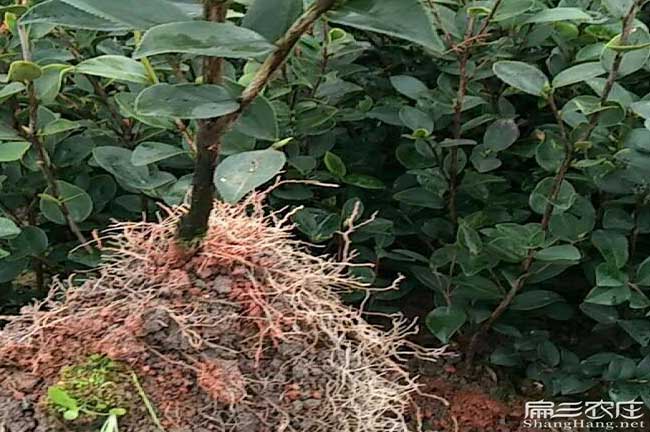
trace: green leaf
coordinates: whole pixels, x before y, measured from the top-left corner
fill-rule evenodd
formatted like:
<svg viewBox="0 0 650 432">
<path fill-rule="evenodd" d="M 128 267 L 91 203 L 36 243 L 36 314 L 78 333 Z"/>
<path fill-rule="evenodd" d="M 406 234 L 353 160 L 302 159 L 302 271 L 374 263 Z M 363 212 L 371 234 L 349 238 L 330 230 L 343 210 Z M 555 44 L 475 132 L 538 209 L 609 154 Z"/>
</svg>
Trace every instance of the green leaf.
<svg viewBox="0 0 650 432">
<path fill-rule="evenodd" d="M 46 124 L 43 129 L 39 131 L 39 135 L 44 136 L 48 136 L 76 130 L 82 127 L 82 124 L 79 122 L 78 122 L 60 118 Z"/>
<path fill-rule="evenodd" d="M 11 220 L 7 218 L 0 217 L 0 238 L 4 239 L 11 238 L 17 236 L 21 233 L 21 229 Z"/>
<path fill-rule="evenodd" d="M 11 162 L 21 160 L 24 155 L 27 151 L 30 148 L 31 144 L 27 142 L 5 142 L 0 144 L 0 162 Z"/>
<path fill-rule="evenodd" d="M 131 156 L 131 161 L 134 166 L 144 166 L 187 153 L 184 149 L 167 144 L 155 142 L 143 142 L 135 148 Z"/>
<path fill-rule="evenodd" d="M 564 21 L 591 21 L 593 17 L 579 8 L 567 7 L 559 7 L 557 8 L 547 9 L 540 12 L 527 19 L 525 23 L 544 23 Z"/>
<path fill-rule="evenodd" d="M 57 25 L 79 29 L 103 31 L 122 31 L 131 29 L 129 25 L 124 23 L 119 23 L 103 17 L 82 10 L 65 3 L 61 0 L 47 0 L 34 6 L 25 14 L 20 18 L 20 23 L 25 25 L 34 24 L 46 24 Z"/>
<path fill-rule="evenodd" d="M 536 67 L 526 63 L 515 61 L 499 61 L 493 65 L 493 70 L 497 77 L 509 85 L 526 93 L 537 96 L 541 96 L 547 92 L 550 86 L 548 79 L 545 74 Z"/>
<path fill-rule="evenodd" d="M 242 21 L 242 26 L 252 30 L 261 35 L 269 41 L 275 41 L 285 34 L 286 30 L 299 18 L 303 11 L 303 0 L 255 0 L 248 10 Z M 273 16 L 273 20 L 268 18 Z"/>
<path fill-rule="evenodd" d="M 416 0 L 385 0 L 381 1 L 369 0 L 346 0 L 341 8 L 327 14 L 332 22 L 360 29 L 384 34 L 409 41 L 423 46 L 428 49 L 439 52 L 444 50 L 444 45 L 432 24 L 433 22 L 429 9 L 424 7 L 423 2 Z"/>
<path fill-rule="evenodd" d="M 357 174 L 349 174 L 342 179 L 345 183 L 365 189 L 376 190 L 382 190 L 386 188 L 383 182 L 375 177 L 367 175 Z"/>
<path fill-rule="evenodd" d="M 641 70 L 645 65 L 650 57 L 650 35 L 647 30 L 641 27 L 636 27 L 630 35 L 627 42 L 624 47 L 620 48 L 620 35 L 614 37 L 606 46 L 602 52 L 600 60 L 603 67 L 606 71 L 611 71 L 614 66 L 618 64 L 618 76 L 623 77 Z M 617 60 L 617 58 L 623 51 L 622 60 Z"/>
<path fill-rule="evenodd" d="M 607 325 L 611 324 L 615 324 L 619 319 L 619 314 L 616 308 L 609 306 L 592 303 L 585 302 L 580 305 L 580 310 L 586 315 L 598 322 Z"/>
<path fill-rule="evenodd" d="M 69 395 L 69 393 L 62 388 L 57 386 L 52 386 L 48 388 L 48 398 L 51 402 L 60 407 L 68 409 L 73 411 L 78 409 L 78 402 L 74 398 Z"/>
<path fill-rule="evenodd" d="M 537 348 L 537 353 L 539 358 L 547 365 L 551 367 L 555 367 L 559 365 L 561 359 L 559 350 L 556 345 L 551 342 L 547 340 L 539 344 Z"/>
<path fill-rule="evenodd" d="M 347 171 L 346 166 L 342 159 L 333 153 L 328 151 L 324 157 L 324 162 L 329 172 L 338 177 L 345 177 Z"/>
<path fill-rule="evenodd" d="M 489 126 L 486 131 L 484 136 L 483 145 L 488 149 L 496 152 L 505 150 L 510 147 L 516 142 L 520 135 L 519 129 L 515 121 L 511 119 L 502 119 L 496 121 Z"/>
<path fill-rule="evenodd" d="M 404 75 L 397 75 L 390 78 L 391 85 L 401 94 L 411 99 L 416 100 L 423 98 L 429 94 L 429 89 L 423 82 L 413 77 Z"/>
<path fill-rule="evenodd" d="M 596 279 L 598 287 L 616 287 L 626 285 L 628 281 L 628 275 L 624 271 L 620 270 L 612 264 L 606 262 L 599 264 L 596 268 Z"/>
<path fill-rule="evenodd" d="M 616 18 L 623 18 L 629 12 L 631 8 L 634 4 L 636 0 L 602 0 L 603 4 L 612 16 Z"/>
<path fill-rule="evenodd" d="M 140 93 L 135 102 L 135 108 L 138 114 L 145 116 L 156 116 L 187 119 L 205 119 L 218 117 L 235 112 L 239 109 L 239 105 L 224 87 L 216 85 L 206 85 L 184 84 L 173 85 L 167 84 L 159 84 L 147 88 Z"/>
<path fill-rule="evenodd" d="M 591 62 L 577 65 L 564 70 L 555 76 L 552 83 L 553 88 L 558 88 L 578 83 L 587 81 L 591 79 L 605 74 L 606 72 L 603 68 L 600 62 Z"/>
<path fill-rule="evenodd" d="M 14 255 L 18 257 L 33 257 L 38 256 L 44 253 L 48 247 L 49 241 L 46 233 L 40 228 L 33 226 L 27 226 L 23 228 L 21 233 L 17 237 L 10 240 L 9 243 L 14 251 Z"/>
<path fill-rule="evenodd" d="M 273 50 L 274 46 L 261 36 L 253 31 L 235 25 L 231 23 L 218 23 L 206 21 L 190 21 L 186 22 L 175 22 L 154 27 L 146 32 L 140 45 L 134 53 L 134 59 L 168 53 L 183 53 L 197 55 L 233 58 L 246 58 L 255 57 L 267 54 Z"/>
<path fill-rule="evenodd" d="M 53 104 L 60 92 L 66 72 L 67 73 L 75 68 L 73 66 L 60 64 L 51 64 L 43 67 L 42 70 L 42 75 L 37 79 L 34 82 L 35 89 L 40 103 L 46 105 Z"/>
<path fill-rule="evenodd" d="M 650 343 L 650 320 L 647 319 L 643 320 L 621 320 L 617 323 L 637 342 L 643 347 L 647 347 Z"/>
<path fill-rule="evenodd" d="M 450 306 L 446 307 L 439 307 L 430 312 L 425 319 L 425 323 L 430 332 L 439 339 L 444 344 L 448 343 L 453 335 L 464 325 L 467 320 L 467 314 L 461 309 Z"/>
<path fill-rule="evenodd" d="M 614 288 L 598 287 L 593 288 L 588 294 L 585 299 L 585 303 L 590 303 L 608 306 L 613 306 L 621 304 L 629 300 L 631 296 L 631 291 L 627 285 L 622 285 Z"/>
<path fill-rule="evenodd" d="M 553 189 L 555 180 L 549 177 L 540 181 L 530 196 L 529 203 L 532 209 L 539 214 L 544 214 L 549 204 L 553 206 L 552 215 L 560 214 L 571 208 L 575 201 L 577 196 L 576 192 L 572 185 L 567 181 L 563 181 L 560 187 L 559 192 L 554 200 L 550 199 L 551 193 Z"/>
<path fill-rule="evenodd" d="M 435 209 L 442 209 L 445 205 L 444 200 L 437 195 L 422 187 L 414 187 L 416 188 L 411 188 L 398 192 L 393 195 L 393 199 L 408 205 L 419 207 Z"/>
<path fill-rule="evenodd" d="M 581 259 L 581 254 L 579 250 L 574 246 L 570 245 L 561 245 L 559 246 L 554 246 L 544 249 L 540 251 L 535 254 L 535 259 L 542 261 L 577 261 Z"/>
<path fill-rule="evenodd" d="M 627 239 L 624 235 L 612 231 L 598 230 L 593 232 L 591 239 L 594 246 L 598 249 L 605 260 L 617 268 L 621 268 L 628 262 L 628 253 L 629 247 Z"/>
<path fill-rule="evenodd" d="M 132 188 L 140 190 L 152 190 L 173 182 L 177 180 L 170 174 L 150 170 L 147 166 L 135 166 L 132 162 L 132 151 L 124 148 L 109 146 L 102 146 L 94 149 L 93 154 L 95 160 L 99 166 L 113 175 L 120 183 Z"/>
<path fill-rule="evenodd" d="M 75 67 L 76 72 L 90 75 L 103 77 L 118 80 L 143 84 L 151 83 L 146 70 L 142 64 L 130 58 L 117 55 L 106 55 L 85 60 Z"/>
<path fill-rule="evenodd" d="M 253 190 L 274 178 L 283 168 L 286 162 L 286 158 L 284 153 L 279 151 L 266 149 L 268 150 L 263 150 L 240 153 L 228 157 L 220 163 L 216 170 L 214 180 L 218 190 L 224 200 L 230 203 L 236 203 Z"/>
<path fill-rule="evenodd" d="M 457 237 L 457 243 L 465 247 L 469 250 L 471 254 L 476 255 L 481 252 L 483 245 L 480 235 L 463 220 L 461 220 L 458 230 Z"/>
<path fill-rule="evenodd" d="M 43 73 L 41 67 L 34 63 L 29 61 L 25 61 L 19 60 L 11 63 L 10 68 L 8 74 L 8 79 L 11 81 L 21 81 L 25 82 L 29 81 L 33 81 L 40 77 Z"/>
<path fill-rule="evenodd" d="M 277 141 L 279 137 L 279 128 L 277 116 L 275 109 L 269 100 L 265 97 L 260 95 L 253 102 L 242 114 L 238 121 L 235 123 L 234 130 L 241 134 L 261 140 L 270 141 Z M 226 81 L 225 85 L 231 94 L 232 99 L 238 99 L 245 88 L 234 82 Z"/>
<path fill-rule="evenodd" d="M 12 96 L 20 93 L 26 89 L 26 87 L 23 83 L 19 82 L 11 82 L 3 87 L 0 91 L 0 102 L 4 101 Z"/>
<path fill-rule="evenodd" d="M 516 296 L 510 306 L 510 309 L 520 311 L 528 311 L 542 308 L 549 305 L 565 301 L 560 295 L 552 291 L 542 290 L 530 290 L 522 293 Z"/>
<path fill-rule="evenodd" d="M 433 131 L 434 126 L 434 122 L 428 114 L 410 106 L 405 106 L 400 110 L 399 117 L 406 126 L 413 131 L 424 130 L 426 131 L 426 136 L 430 135 Z"/>
<path fill-rule="evenodd" d="M 637 270 L 636 283 L 643 286 L 650 286 L 650 257 L 648 257 L 640 264 Z"/>
<path fill-rule="evenodd" d="M 71 219 L 76 222 L 82 222 L 88 218 L 92 212 L 93 208 L 93 202 L 89 195 L 82 189 L 69 183 L 62 181 L 57 181 L 57 186 L 60 196 L 56 198 L 65 203 L 69 211 Z M 55 195 L 49 186 L 41 197 L 40 204 L 40 210 L 47 219 L 61 225 L 67 225 L 66 218 L 61 210 L 60 205 L 51 198 Z"/>
<path fill-rule="evenodd" d="M 135 30 L 144 30 L 158 24 L 181 21 L 191 19 L 184 12 L 170 1 L 162 0 L 146 0 L 146 2 L 139 2 L 136 8 L 131 0 L 61 0 L 65 3 L 91 15 L 110 21 L 121 24 L 123 28 Z"/>
<path fill-rule="evenodd" d="M 341 219 L 339 215 L 321 209 L 311 208 L 305 208 L 296 213 L 292 218 L 298 229 L 309 237 L 310 241 L 316 243 L 320 243 L 331 239 L 340 228 L 341 223 Z"/>
</svg>

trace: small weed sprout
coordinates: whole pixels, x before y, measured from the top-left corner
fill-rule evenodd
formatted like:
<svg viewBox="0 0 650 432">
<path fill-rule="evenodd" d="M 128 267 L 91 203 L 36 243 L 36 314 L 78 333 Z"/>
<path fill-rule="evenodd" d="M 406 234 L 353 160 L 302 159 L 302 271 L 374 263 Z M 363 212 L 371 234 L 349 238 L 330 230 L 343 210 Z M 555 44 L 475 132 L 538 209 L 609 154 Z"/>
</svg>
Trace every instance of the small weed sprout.
<svg viewBox="0 0 650 432">
<path fill-rule="evenodd" d="M 48 388 L 47 397 L 48 405 L 67 421 L 94 421 L 101 418 L 106 418 L 100 432 L 118 432 L 118 418 L 126 414 L 124 395 L 130 385 L 129 375 L 120 365 L 105 357 L 93 354 L 85 363 L 73 366 L 69 366 L 62 369 L 59 382 Z"/>
</svg>

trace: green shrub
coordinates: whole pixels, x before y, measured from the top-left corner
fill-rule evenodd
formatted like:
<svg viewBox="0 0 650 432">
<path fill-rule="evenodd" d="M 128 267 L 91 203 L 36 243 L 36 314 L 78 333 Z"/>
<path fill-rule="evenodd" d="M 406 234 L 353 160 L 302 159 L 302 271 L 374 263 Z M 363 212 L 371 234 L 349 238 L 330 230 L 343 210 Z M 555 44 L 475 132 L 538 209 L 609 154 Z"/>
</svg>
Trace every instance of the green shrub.
<svg viewBox="0 0 650 432">
<path fill-rule="evenodd" d="M 304 206 L 292 218 L 305 237 L 333 255 L 345 249 L 343 228 L 353 215 L 361 226 L 349 238 L 360 262 L 374 262 L 374 269 L 358 268 L 358 277 L 384 287 L 400 273 L 406 277 L 399 291 L 378 292 L 366 305 L 377 312 L 397 311 L 408 303 L 427 307 L 425 325 L 444 344 L 461 333 L 470 344 L 461 347 L 470 360 L 486 351 L 480 340 L 498 341 L 488 358 L 494 364 L 521 369 L 553 394 L 572 395 L 597 387 L 619 401 L 640 398 L 650 405 L 649 244 L 650 101 L 648 9 L 642 0 L 489 0 L 485 1 L 349 0 L 317 22 L 267 88 L 223 138 L 214 183 L 220 198 L 234 202 L 282 172 L 284 182 L 270 194 L 273 207 Z M 134 9 L 128 1 L 48 0 L 27 8 L 4 3 L 6 29 L 0 40 L 7 83 L 0 90 L 0 166 L 3 181 L 0 200 L 5 217 L 0 220 L 0 282 L 14 286 L 1 294 L 6 307 L 23 302 L 17 283 L 33 285 L 41 292 L 49 275 L 95 264 L 98 251 L 76 247 L 113 219 L 136 219 L 155 212 L 157 203 L 181 204 L 191 183 L 197 131 L 204 121 L 236 112 L 241 91 L 259 75 L 261 62 L 278 39 L 303 12 L 302 0 L 233 1 L 229 19 L 241 27 L 185 23 L 201 15 L 201 6 L 190 0 L 147 0 Z M 224 56 L 222 85 L 204 84 L 201 56 Z M 36 276 L 32 282 L 19 277 L 29 267 Z"/>
</svg>

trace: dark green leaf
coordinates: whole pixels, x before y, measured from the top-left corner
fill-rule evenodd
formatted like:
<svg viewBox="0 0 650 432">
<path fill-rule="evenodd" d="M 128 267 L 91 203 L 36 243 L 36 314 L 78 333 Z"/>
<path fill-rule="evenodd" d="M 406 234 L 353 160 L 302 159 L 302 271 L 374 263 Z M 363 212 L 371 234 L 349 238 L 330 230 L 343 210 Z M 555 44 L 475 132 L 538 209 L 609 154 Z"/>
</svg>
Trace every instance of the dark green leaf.
<svg viewBox="0 0 650 432">
<path fill-rule="evenodd" d="M 460 329 L 467 319 L 467 315 L 462 309 L 451 307 L 439 307 L 430 312 L 425 319 L 425 323 L 428 329 L 444 344 L 448 343 L 452 336 Z"/>
<path fill-rule="evenodd" d="M 222 116 L 237 111 L 239 104 L 223 86 L 211 85 L 179 84 L 180 85 L 159 84 L 147 88 L 136 98 L 135 107 L 138 114 L 145 116 L 157 116 L 188 119 L 204 119 Z"/>
<path fill-rule="evenodd" d="M 246 58 L 260 56 L 269 53 L 274 46 L 261 36 L 253 31 L 227 23 L 218 23 L 206 21 L 189 21 L 187 22 L 175 22 L 154 27 L 146 32 L 140 45 L 134 54 L 134 58 L 141 58 L 159 54 L 172 53 L 182 53 L 198 55 L 233 58 Z"/>
</svg>

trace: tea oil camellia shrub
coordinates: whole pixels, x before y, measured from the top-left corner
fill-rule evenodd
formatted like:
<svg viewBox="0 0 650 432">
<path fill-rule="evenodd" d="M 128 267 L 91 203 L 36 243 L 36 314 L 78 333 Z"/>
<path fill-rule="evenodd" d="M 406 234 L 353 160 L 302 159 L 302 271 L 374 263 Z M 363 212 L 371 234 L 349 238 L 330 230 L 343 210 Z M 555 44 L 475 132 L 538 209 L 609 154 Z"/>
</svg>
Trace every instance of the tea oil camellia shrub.
<svg viewBox="0 0 650 432">
<path fill-rule="evenodd" d="M 396 288 L 367 292 L 359 286 L 341 295 L 345 302 L 375 314 L 402 313 L 422 319 L 427 344 L 452 345 L 468 366 L 491 364 L 539 384 L 548 397 L 650 401 L 650 55 L 650 7 L 645 0 L 149 0 L 135 3 L 127 0 L 1 1 L 4 20 L 1 32 L 3 85 L 0 89 L 0 211 L 0 307 L 5 315 L 14 314 L 33 297 L 44 297 L 54 276 L 95 268 L 108 253 L 100 234 L 114 220 L 155 220 L 160 207 L 188 206 L 165 222 L 164 241 L 175 246 L 164 255 L 177 264 L 200 257 L 213 230 L 215 210 L 251 200 L 255 189 L 267 190 L 269 210 L 283 208 L 302 239 L 316 246 L 314 253 L 354 261 L 348 269 L 356 282 L 387 289 L 403 277 Z M 205 363 L 188 363 L 199 378 Z M 204 378 L 203 386 L 223 398 Z"/>
</svg>

